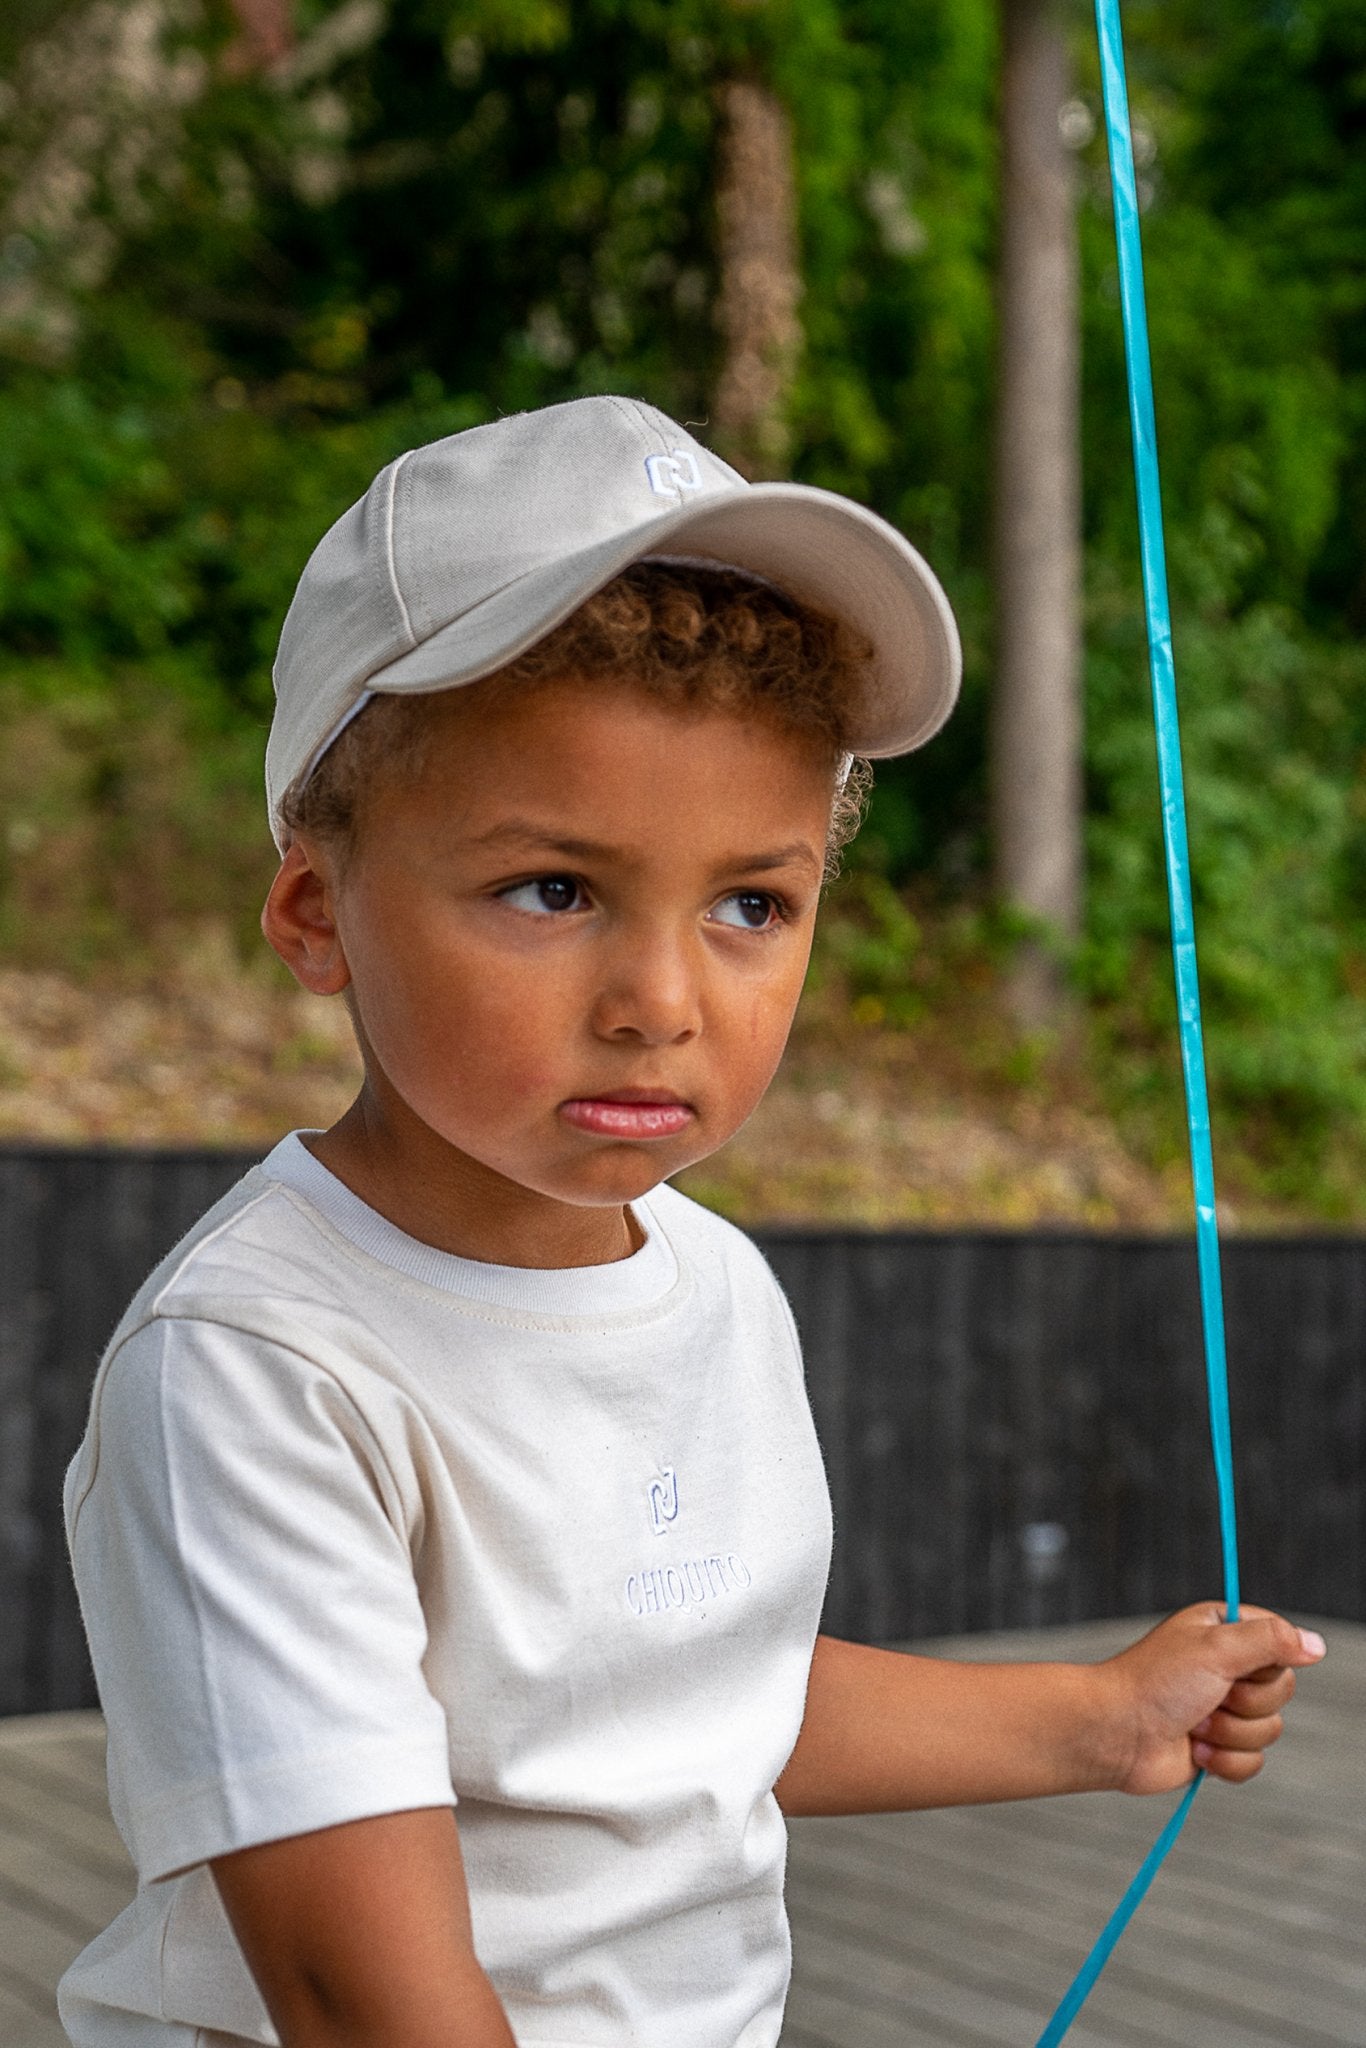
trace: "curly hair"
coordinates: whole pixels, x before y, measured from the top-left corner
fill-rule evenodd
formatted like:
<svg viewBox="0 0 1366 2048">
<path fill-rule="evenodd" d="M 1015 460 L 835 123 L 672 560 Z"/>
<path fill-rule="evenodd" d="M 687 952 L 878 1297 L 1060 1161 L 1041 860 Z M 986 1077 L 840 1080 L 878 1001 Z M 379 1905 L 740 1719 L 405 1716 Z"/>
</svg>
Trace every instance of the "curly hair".
<svg viewBox="0 0 1366 2048">
<path fill-rule="evenodd" d="M 866 761 L 848 758 L 848 707 L 872 652 L 845 624 L 744 572 L 699 562 L 647 558 L 629 566 L 521 655 L 473 685 L 486 703 L 508 691 L 561 681 L 626 685 L 659 702 L 693 710 L 714 710 L 754 718 L 806 740 L 830 761 L 834 789 L 827 847 L 827 878 L 861 822 L 872 774 Z M 344 859 L 354 850 L 366 796 L 382 782 L 415 777 L 424 766 L 438 692 L 377 694 L 339 734 L 310 775 L 291 784 L 281 803 L 281 820 L 289 832 L 308 832 L 338 848 Z"/>
</svg>

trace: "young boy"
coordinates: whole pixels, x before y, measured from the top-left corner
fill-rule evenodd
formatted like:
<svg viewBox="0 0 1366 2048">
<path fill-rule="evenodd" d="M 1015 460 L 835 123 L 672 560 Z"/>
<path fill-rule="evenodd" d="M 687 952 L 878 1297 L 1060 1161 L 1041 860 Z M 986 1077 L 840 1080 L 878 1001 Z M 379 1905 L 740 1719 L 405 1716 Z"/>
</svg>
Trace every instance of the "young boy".
<svg viewBox="0 0 1366 2048">
<path fill-rule="evenodd" d="M 77 2048 L 628 2048 L 773 2048 L 788 1980 L 783 1814 L 893 1809 L 1106 1787 L 1170 1790 L 1202 1766 L 1234 1782 L 1252 1776 L 1316 1640 L 1259 1611 L 1230 1627 L 1212 1604 L 1184 1611 L 1108 1664 L 989 1667 L 920 1659 L 817 1638 L 830 1538 L 828 1502 L 787 1305 L 752 1245 L 664 1184 L 739 1128 L 774 1073 L 802 983 L 824 871 L 859 807 L 849 756 L 890 755 L 927 739 L 952 708 L 958 643 L 939 585 L 897 533 L 852 503 L 798 486 L 749 486 L 673 423 L 644 405 L 601 397 L 497 422 L 399 458 L 324 539 L 304 572 L 281 642 L 267 779 L 282 863 L 263 916 L 267 937 L 305 987 L 347 1001 L 365 1062 L 361 1094 L 332 1130 L 286 1138 L 152 1275 L 112 1340 L 66 1495 L 69 1535 L 109 1731 L 111 1801 L 143 1888 L 63 1980 L 60 2010 Z"/>
</svg>

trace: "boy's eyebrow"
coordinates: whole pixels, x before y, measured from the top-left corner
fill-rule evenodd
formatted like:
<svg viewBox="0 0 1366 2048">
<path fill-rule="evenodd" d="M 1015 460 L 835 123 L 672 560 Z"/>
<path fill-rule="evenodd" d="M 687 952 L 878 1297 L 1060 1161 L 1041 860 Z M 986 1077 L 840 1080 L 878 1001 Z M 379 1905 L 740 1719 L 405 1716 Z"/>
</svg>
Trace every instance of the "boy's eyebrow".
<svg viewBox="0 0 1366 2048">
<path fill-rule="evenodd" d="M 621 860 L 630 857 L 630 850 L 604 843 L 562 835 L 531 820 L 515 818 L 505 819 L 466 843 L 484 849 L 506 843 L 535 847 L 575 860 Z M 753 873 L 769 872 L 793 865 L 803 866 L 815 873 L 823 872 L 823 860 L 806 840 L 797 840 L 776 848 L 739 854 L 720 863 L 718 873 L 741 871 Z"/>
<path fill-rule="evenodd" d="M 739 869 L 751 872 L 766 872 L 793 865 L 805 866 L 815 873 L 823 873 L 823 861 L 807 841 L 794 841 L 782 847 L 757 854 L 746 854 L 724 864 L 726 870 Z"/>
<path fill-rule="evenodd" d="M 620 858 L 623 850 L 604 843 L 563 835 L 534 821 L 513 817 L 502 821 L 482 833 L 471 836 L 467 843 L 478 848 L 495 847 L 502 844 L 530 845 L 576 859 L 603 858 Z"/>
</svg>

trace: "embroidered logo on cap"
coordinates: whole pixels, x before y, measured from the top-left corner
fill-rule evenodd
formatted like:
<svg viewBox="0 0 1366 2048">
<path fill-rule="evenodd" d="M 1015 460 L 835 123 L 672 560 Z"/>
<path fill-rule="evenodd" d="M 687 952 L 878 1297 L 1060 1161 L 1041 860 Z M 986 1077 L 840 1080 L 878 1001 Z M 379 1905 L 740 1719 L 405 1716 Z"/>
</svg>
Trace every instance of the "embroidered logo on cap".
<svg viewBox="0 0 1366 2048">
<path fill-rule="evenodd" d="M 660 496 L 681 498 L 684 493 L 701 489 L 701 479 L 695 459 L 686 449 L 677 448 L 668 454 L 655 453 L 645 458 L 645 468 L 651 491 Z"/>
</svg>

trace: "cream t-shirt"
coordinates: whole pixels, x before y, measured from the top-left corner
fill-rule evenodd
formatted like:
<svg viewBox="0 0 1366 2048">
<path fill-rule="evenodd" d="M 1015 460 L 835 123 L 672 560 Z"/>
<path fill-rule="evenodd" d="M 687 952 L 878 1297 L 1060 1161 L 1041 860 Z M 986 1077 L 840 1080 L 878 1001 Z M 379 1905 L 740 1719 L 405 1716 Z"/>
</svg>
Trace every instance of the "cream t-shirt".
<svg viewBox="0 0 1366 2048">
<path fill-rule="evenodd" d="M 219 1903 L 206 1860 L 235 1848 L 389 1811 L 457 1802 L 476 1946 L 525 2048 L 773 2048 L 790 1968 L 783 1900 L 785 1829 L 771 1789 L 796 1740 L 828 1565 L 830 1512 L 789 1310 L 763 1258 L 742 1234 L 663 1185 L 635 1207 L 645 1246 L 618 1264 L 566 1271 L 492 1267 L 452 1257 L 405 1236 L 330 1175 L 294 1136 L 240 1182 L 149 1279 L 116 1332 L 97 1379 L 87 1435 L 67 1477 L 67 1528 L 108 1731 L 112 1812 L 140 1874 L 137 1899 L 79 1958 L 61 1984 L 60 2013 L 77 2048 L 189 2048 L 201 2028 L 264 2044 L 277 2038 Z"/>
</svg>

